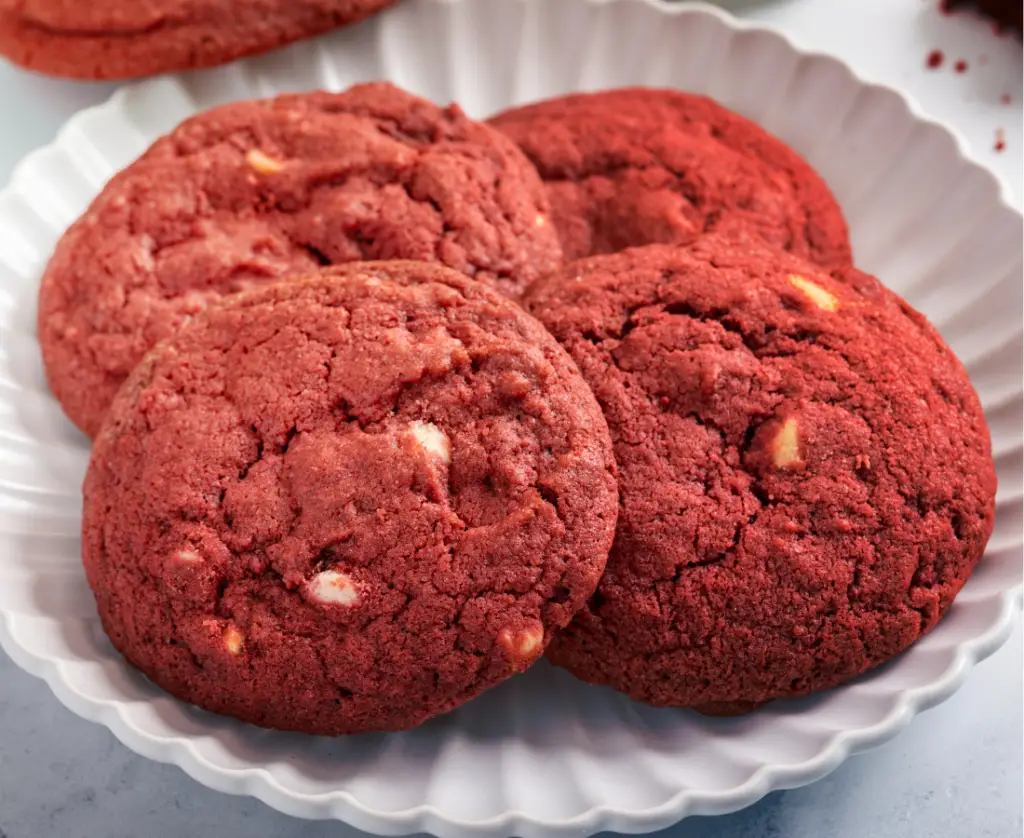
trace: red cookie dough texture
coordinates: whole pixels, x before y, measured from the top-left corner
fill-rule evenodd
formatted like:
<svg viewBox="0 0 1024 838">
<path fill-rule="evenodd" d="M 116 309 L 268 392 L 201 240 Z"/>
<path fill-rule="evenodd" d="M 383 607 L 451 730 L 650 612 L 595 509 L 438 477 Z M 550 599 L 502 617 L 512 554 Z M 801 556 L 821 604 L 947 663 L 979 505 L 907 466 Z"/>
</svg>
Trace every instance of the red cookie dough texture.
<svg viewBox="0 0 1024 838">
<path fill-rule="evenodd" d="M 395 0 L 163 0 L 0 0 L 0 54 L 27 68 L 48 74 L 88 80 L 121 79 L 216 65 L 356 22 L 392 4 Z"/>
<path fill-rule="evenodd" d="M 651 246 L 575 262 L 534 288 L 524 303 L 571 353 L 604 410 L 615 446 L 621 501 L 617 533 L 605 575 L 594 598 L 549 648 L 549 658 L 587 681 L 606 684 L 652 705 L 693 707 L 715 713 L 745 711 L 765 701 L 831 688 L 895 656 L 936 625 L 979 560 L 992 530 L 996 481 L 985 417 L 964 370 L 929 322 L 871 277 L 849 268 L 831 274 L 755 242 L 743 245 L 710 236 L 689 247 Z"/>
<path fill-rule="evenodd" d="M 610 439 L 599 408 L 569 357 L 532 317 L 487 287 L 442 267 L 408 261 L 331 268 L 326 277 L 247 292 L 213 308 L 148 354 L 122 389 L 95 444 L 84 490 L 83 560 L 105 630 L 126 658 L 167 691 L 199 706 L 267 727 L 326 734 L 404 729 L 449 710 L 532 664 L 596 588 L 614 533 L 618 496 Z"/>
<path fill-rule="evenodd" d="M 825 183 L 799 155 L 763 129 L 705 97 L 666 90 L 637 88 L 571 95 L 513 109 L 493 117 L 491 122 L 516 141 L 539 170 L 551 198 L 553 219 L 567 259 L 618 251 L 624 248 L 655 243 L 686 244 L 708 231 L 749 233 L 822 265 L 850 265 L 851 255 L 845 219 Z"/>
<path fill-rule="evenodd" d="M 358 86 L 339 94 L 317 92 L 227 105 L 189 119 L 114 178 L 60 241 L 44 276 L 40 293 L 39 332 L 49 384 L 72 421 L 93 437 L 117 389 L 145 352 L 219 297 L 320 265 L 368 259 L 414 259 L 445 264 L 513 295 L 562 262 L 556 235 L 546 219 L 548 207 L 538 175 L 510 140 L 488 126 L 469 120 L 455 105 L 444 109 L 383 83 Z"/>
</svg>

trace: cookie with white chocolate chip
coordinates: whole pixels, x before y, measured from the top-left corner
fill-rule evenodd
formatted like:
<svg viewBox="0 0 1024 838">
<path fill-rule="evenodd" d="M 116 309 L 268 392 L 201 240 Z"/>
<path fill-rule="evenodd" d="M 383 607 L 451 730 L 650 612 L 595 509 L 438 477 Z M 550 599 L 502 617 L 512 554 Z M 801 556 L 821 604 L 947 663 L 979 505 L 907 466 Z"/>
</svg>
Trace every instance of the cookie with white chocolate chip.
<svg viewBox="0 0 1024 838">
<path fill-rule="evenodd" d="M 41 284 L 38 327 L 49 384 L 71 420 L 93 437 L 118 387 L 146 351 L 219 297 L 321 265 L 373 259 L 415 259 L 447 265 L 513 296 L 562 261 L 556 233 L 547 222 L 548 202 L 536 171 L 514 144 L 499 131 L 467 118 L 456 106 L 440 107 L 384 83 L 357 86 L 341 93 L 314 92 L 229 104 L 195 116 L 158 141 L 142 157 L 113 178 L 82 217 L 61 238 Z"/>
<path fill-rule="evenodd" d="M 927 320 L 873 278 L 850 268 L 831 273 L 764 245 L 707 237 L 688 247 L 654 246 L 573 262 L 529 291 L 523 302 L 569 351 L 601 404 L 610 428 L 620 475 L 621 513 L 608 567 L 595 596 L 549 647 L 548 658 L 588 681 L 607 684 L 651 705 L 693 707 L 710 713 L 736 713 L 770 700 L 833 687 L 893 657 L 938 623 L 981 556 L 992 529 L 996 483 L 986 419 L 964 369 Z"/>
<path fill-rule="evenodd" d="M 455 707 L 533 663 L 595 590 L 613 538 L 618 495 L 610 438 L 599 407 L 568 355 L 535 319 L 488 287 L 441 266 L 409 262 L 373 262 L 326 268 L 318 278 L 293 280 L 238 295 L 207 310 L 147 355 L 121 390 L 96 440 L 84 489 L 83 560 L 105 630 L 119 651 L 154 682 L 189 702 L 263 726 L 324 734 L 405 729 Z"/>
</svg>

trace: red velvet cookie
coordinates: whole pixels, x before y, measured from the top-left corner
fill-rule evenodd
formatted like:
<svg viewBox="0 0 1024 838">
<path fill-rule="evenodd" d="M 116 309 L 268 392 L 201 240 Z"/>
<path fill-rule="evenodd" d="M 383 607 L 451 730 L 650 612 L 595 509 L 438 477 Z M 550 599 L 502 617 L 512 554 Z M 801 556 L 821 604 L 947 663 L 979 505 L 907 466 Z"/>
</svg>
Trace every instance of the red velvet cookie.
<svg viewBox="0 0 1024 838">
<path fill-rule="evenodd" d="M 189 119 L 114 178 L 62 238 L 44 276 L 40 293 L 39 334 L 50 385 L 70 418 L 92 437 L 119 386 L 145 352 L 221 295 L 320 265 L 366 259 L 414 259 L 442 263 L 515 295 L 531 281 L 561 263 L 557 236 L 546 221 L 548 206 L 537 174 L 511 141 L 495 130 L 466 118 L 455 105 L 444 109 L 385 84 L 370 84 L 338 94 L 318 92 L 227 105 Z"/>
<path fill-rule="evenodd" d="M 325 277 L 247 292 L 210 309 L 146 356 L 120 392 L 97 439 L 84 488 L 83 560 L 105 629 L 117 648 L 152 680 L 186 701 L 260 725 L 323 734 L 405 729 L 457 706 L 538 660 L 554 631 L 566 625 L 595 589 L 613 537 L 618 496 L 611 445 L 602 413 L 569 357 L 533 318 L 495 292 L 448 269 L 423 263 L 381 262 L 327 269 Z"/>
<path fill-rule="evenodd" d="M 355 22 L 393 4 L 394 0 L 216 0 L 0 0 L 0 52 L 13 62 L 41 73 L 87 80 L 120 79 L 217 65 Z"/>
<path fill-rule="evenodd" d="M 1020 38 L 1024 29 L 1024 5 L 1018 0 L 942 0 L 942 8 L 946 11 L 953 11 L 963 8 L 973 8 L 995 21 L 998 28 L 1012 31 Z"/>
<path fill-rule="evenodd" d="M 603 408 L 614 442 L 622 501 L 615 543 L 596 596 L 549 648 L 549 659 L 591 682 L 607 684 L 653 705 L 690 706 L 709 712 L 737 712 L 770 700 L 833 687 L 897 655 L 938 622 L 981 556 L 993 525 L 996 479 L 983 411 L 962 366 L 926 320 L 873 278 L 849 268 L 830 273 L 756 242 L 743 245 L 709 236 L 688 247 L 651 246 L 575 262 L 533 288 L 523 302 L 570 352 Z"/>
<path fill-rule="evenodd" d="M 566 96 L 506 111 L 490 121 L 517 142 L 538 169 L 547 187 L 554 222 L 568 260 L 653 243 L 686 244 L 705 232 L 745 231 L 821 265 L 849 265 L 851 256 L 845 219 L 826 185 L 801 156 L 755 124 L 704 97 L 674 91 L 636 88 Z"/>
</svg>

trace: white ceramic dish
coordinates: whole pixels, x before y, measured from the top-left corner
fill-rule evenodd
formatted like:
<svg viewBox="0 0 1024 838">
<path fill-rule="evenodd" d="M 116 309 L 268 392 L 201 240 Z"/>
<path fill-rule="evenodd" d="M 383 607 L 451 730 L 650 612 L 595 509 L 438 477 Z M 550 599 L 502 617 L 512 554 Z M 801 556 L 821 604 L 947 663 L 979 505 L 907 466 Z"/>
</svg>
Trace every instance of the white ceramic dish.
<svg viewBox="0 0 1024 838">
<path fill-rule="evenodd" d="M 777 33 L 742 24 L 710 6 L 661 6 L 650 0 L 409 0 L 384 15 L 349 31 L 207 73 L 135 84 L 72 120 L 53 144 L 25 160 L 0 198 L 0 641 L 17 663 L 46 680 L 71 710 L 108 726 L 127 746 L 154 759 L 176 763 L 202 783 L 226 792 L 251 794 L 286 812 L 309 818 L 337 818 L 369 831 L 392 834 L 428 831 L 440 836 L 581 836 L 607 829 L 633 833 L 662 827 L 688 814 L 734 811 L 773 790 L 808 783 L 833 769 L 849 754 L 889 739 L 917 713 L 949 696 L 976 662 L 998 648 L 1011 629 L 1021 596 L 1022 442 L 1021 219 L 992 175 L 973 163 L 952 131 L 924 119 L 913 105 L 891 90 L 864 83 L 834 59 L 802 52 Z M 763 124 L 801 150 L 829 181 L 848 215 L 860 265 L 877 273 L 934 321 L 967 364 L 991 422 L 1000 481 L 996 531 L 984 561 L 941 626 L 901 658 L 855 683 L 816 698 L 776 704 L 744 719 L 720 720 L 636 705 L 609 690 L 590 688 L 543 664 L 450 715 L 406 734 L 325 740 L 262 731 L 198 711 L 166 696 L 128 668 L 104 639 L 78 561 L 79 487 L 88 456 L 85 440 L 68 424 L 46 389 L 34 335 L 35 297 L 39 277 L 55 241 L 111 174 L 188 114 L 226 100 L 320 86 L 337 89 L 370 78 L 385 78 L 439 101 L 457 100 L 478 117 L 511 104 L 575 89 L 645 83 L 708 93 Z"/>
</svg>

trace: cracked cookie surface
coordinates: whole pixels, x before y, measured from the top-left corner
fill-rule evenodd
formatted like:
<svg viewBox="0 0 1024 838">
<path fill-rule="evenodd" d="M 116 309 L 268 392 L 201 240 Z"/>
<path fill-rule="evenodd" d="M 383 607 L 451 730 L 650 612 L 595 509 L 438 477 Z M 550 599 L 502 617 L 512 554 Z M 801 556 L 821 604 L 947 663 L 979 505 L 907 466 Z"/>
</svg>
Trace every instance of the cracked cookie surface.
<svg viewBox="0 0 1024 838">
<path fill-rule="evenodd" d="M 506 111 L 489 120 L 516 141 L 539 170 L 552 204 L 552 217 L 568 260 L 649 244 L 686 244 L 706 232 L 751 234 L 817 263 L 830 266 L 850 264 L 851 255 L 845 219 L 825 183 L 796 152 L 752 122 L 705 97 L 668 90 L 630 88 L 564 96 Z"/>
<path fill-rule="evenodd" d="M 710 236 L 689 247 L 651 246 L 574 262 L 535 286 L 523 301 L 572 355 L 604 410 L 615 447 L 621 497 L 617 533 L 606 571 L 595 596 L 549 647 L 548 658 L 586 680 L 610 685 L 648 704 L 693 707 L 713 713 L 743 712 L 764 701 L 832 687 L 896 655 L 936 624 L 970 574 L 992 531 L 996 482 L 989 435 L 979 401 L 960 363 L 926 320 L 873 278 L 849 268 L 830 273 L 753 241 L 741 245 Z"/>
<path fill-rule="evenodd" d="M 226 105 L 187 120 L 114 178 L 59 242 L 41 283 L 38 327 L 49 384 L 72 421 L 93 437 L 118 387 L 145 352 L 219 297 L 319 265 L 374 259 L 414 259 L 444 264 L 514 295 L 562 261 L 556 235 L 547 222 L 547 201 L 535 171 L 511 141 L 495 130 L 466 118 L 456 106 L 441 108 L 384 83 L 358 86 L 339 94 L 317 92 Z"/>
<path fill-rule="evenodd" d="M 405 729 L 446 711 L 532 664 L 595 589 L 614 534 L 618 495 L 610 440 L 600 409 L 568 356 L 534 319 L 492 290 L 437 265 L 382 261 L 325 269 L 325 276 L 248 292 L 210 309 L 146 356 L 120 393 L 96 441 L 84 489 L 83 560 L 105 629 L 117 648 L 152 680 L 186 701 L 263 726 L 326 734 Z"/>
<path fill-rule="evenodd" d="M 216 65 L 355 22 L 392 4 L 397 0 L 264 0 L 241 3 L 229 0 L 0 0 L 0 52 L 16 63 L 42 73 L 88 80 L 129 78 Z"/>
</svg>

